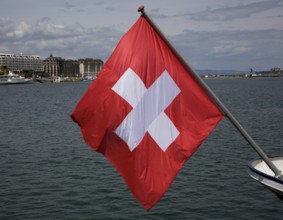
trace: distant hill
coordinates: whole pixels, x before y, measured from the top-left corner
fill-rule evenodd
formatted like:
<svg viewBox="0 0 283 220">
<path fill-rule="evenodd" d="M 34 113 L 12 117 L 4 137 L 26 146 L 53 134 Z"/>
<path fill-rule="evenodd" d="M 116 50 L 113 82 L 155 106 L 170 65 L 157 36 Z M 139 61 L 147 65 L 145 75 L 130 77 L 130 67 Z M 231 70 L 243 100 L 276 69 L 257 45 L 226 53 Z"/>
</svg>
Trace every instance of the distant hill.
<svg viewBox="0 0 283 220">
<path fill-rule="evenodd" d="M 221 75 L 238 74 L 247 73 L 247 71 L 230 70 L 196 70 L 196 72 L 200 75 L 214 75 L 218 74 Z"/>
</svg>

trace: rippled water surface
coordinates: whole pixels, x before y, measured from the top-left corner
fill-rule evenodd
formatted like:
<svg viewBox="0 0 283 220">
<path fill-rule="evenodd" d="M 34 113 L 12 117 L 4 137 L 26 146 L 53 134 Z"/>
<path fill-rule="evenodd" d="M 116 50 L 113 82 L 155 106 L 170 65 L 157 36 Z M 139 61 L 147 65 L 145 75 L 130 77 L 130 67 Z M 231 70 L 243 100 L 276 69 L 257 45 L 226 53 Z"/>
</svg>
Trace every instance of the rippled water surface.
<svg viewBox="0 0 283 220">
<path fill-rule="evenodd" d="M 283 202 L 248 176 L 247 171 L 247 162 L 259 157 L 225 118 L 202 145 L 192 158 L 188 160 L 163 198 L 150 212 L 146 212 L 134 198 L 118 173 L 102 155 L 91 150 L 84 142 L 78 126 L 68 117 L 90 84 L 81 82 L 77 83 L 14 85 L 0 86 L 0 219 L 184 219 L 281 219 L 283 214 Z M 283 156 L 283 78 L 256 78 L 254 79 L 208 79 L 207 83 L 267 154 L 271 156 Z"/>
</svg>

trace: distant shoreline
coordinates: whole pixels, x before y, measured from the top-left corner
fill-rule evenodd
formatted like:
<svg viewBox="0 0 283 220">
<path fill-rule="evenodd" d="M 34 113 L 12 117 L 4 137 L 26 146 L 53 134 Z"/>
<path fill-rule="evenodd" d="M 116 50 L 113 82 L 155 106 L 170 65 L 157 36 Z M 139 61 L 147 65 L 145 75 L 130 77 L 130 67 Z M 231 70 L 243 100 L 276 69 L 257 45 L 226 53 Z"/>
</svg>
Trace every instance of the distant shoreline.
<svg viewBox="0 0 283 220">
<path fill-rule="evenodd" d="M 268 71 L 263 71 L 259 72 L 250 73 L 232 74 L 205 74 L 199 75 L 203 78 L 250 78 L 267 77 L 283 77 L 283 71 L 276 72 Z"/>
</svg>

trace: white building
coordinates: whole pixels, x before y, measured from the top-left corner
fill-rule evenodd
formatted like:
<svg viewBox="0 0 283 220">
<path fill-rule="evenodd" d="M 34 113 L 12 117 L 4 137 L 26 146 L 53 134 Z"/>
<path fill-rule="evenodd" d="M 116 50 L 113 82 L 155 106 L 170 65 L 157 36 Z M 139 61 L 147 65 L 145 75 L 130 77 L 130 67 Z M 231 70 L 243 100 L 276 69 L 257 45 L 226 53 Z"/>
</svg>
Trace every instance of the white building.
<svg viewBox="0 0 283 220">
<path fill-rule="evenodd" d="M 0 67 L 2 66 L 6 66 L 9 70 L 15 72 L 19 72 L 25 70 L 42 71 L 43 69 L 43 60 L 39 57 L 41 56 L 32 55 L 14 54 L 10 54 L 0 53 Z"/>
<path fill-rule="evenodd" d="M 96 77 L 101 70 L 104 64 L 104 62 L 103 61 L 99 59 L 86 58 L 84 59 L 79 59 L 79 68 L 80 74 L 84 77 Z"/>
</svg>

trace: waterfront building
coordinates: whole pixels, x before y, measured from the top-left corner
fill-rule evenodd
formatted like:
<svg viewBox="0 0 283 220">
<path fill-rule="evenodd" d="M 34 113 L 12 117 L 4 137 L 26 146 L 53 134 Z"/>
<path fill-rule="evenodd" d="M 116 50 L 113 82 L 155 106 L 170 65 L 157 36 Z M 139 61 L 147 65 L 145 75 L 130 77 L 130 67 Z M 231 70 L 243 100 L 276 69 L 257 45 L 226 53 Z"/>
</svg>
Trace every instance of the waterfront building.
<svg viewBox="0 0 283 220">
<path fill-rule="evenodd" d="M 64 59 L 60 57 L 55 57 L 51 52 L 50 56 L 43 60 L 38 56 L 34 55 L 12 54 L 8 54 L 0 53 L 0 71 L 5 72 L 11 71 L 17 73 L 23 74 L 28 71 L 35 76 L 52 77 L 88 77 L 95 78 L 101 70 L 103 65 L 103 60 L 90 58 L 75 60 L 68 59 Z"/>
<path fill-rule="evenodd" d="M 43 61 L 40 57 L 40 56 L 33 55 L 13 54 L 0 53 L 0 68 L 3 67 L 5 67 L 9 69 L 10 71 L 19 73 L 25 70 L 38 71 L 42 71 L 42 67 Z"/>
<path fill-rule="evenodd" d="M 50 56 L 43 61 L 43 68 L 44 72 L 48 74 L 51 78 L 52 77 L 62 76 L 63 72 L 63 67 L 62 69 L 63 63 L 63 59 L 60 57 L 54 57 L 52 53 L 51 52 Z"/>
<path fill-rule="evenodd" d="M 98 59 L 88 58 L 84 58 L 86 59 L 79 59 L 79 68 L 80 74 L 84 77 L 96 77 L 101 70 L 103 66 L 104 62 L 102 60 Z"/>
<path fill-rule="evenodd" d="M 48 76 L 53 77 L 59 77 L 57 76 L 64 77 L 80 77 L 79 66 L 79 61 L 75 60 L 68 59 L 68 60 L 63 59 L 60 57 L 54 57 L 53 54 L 49 54 L 51 55 L 43 61 L 43 67 L 44 71 Z"/>
<path fill-rule="evenodd" d="M 67 59 L 69 60 L 63 60 L 63 76 L 68 77 L 79 77 L 81 76 L 79 70 L 79 61 L 75 60 Z"/>
</svg>

